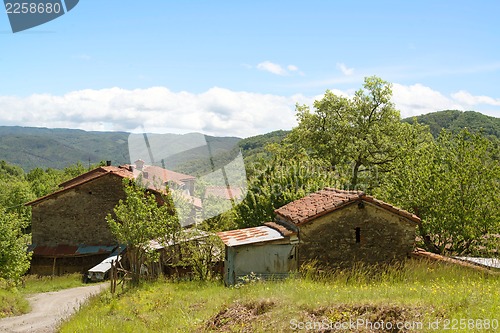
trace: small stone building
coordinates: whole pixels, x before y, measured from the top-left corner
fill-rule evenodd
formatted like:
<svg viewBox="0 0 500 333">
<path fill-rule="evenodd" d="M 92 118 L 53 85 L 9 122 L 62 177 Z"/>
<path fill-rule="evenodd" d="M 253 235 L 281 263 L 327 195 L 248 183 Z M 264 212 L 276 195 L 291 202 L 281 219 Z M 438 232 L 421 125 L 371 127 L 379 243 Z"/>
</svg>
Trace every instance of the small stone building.
<svg viewBox="0 0 500 333">
<path fill-rule="evenodd" d="M 316 260 L 321 266 L 340 267 L 347 267 L 356 262 L 362 262 L 370 264 L 385 263 L 403 259 L 409 257 L 414 248 L 417 225 L 421 220 L 415 215 L 357 191 L 346 191 L 329 188 L 325 188 L 275 210 L 276 222 L 289 228 L 298 228 L 300 241 L 298 257 L 299 266 L 308 261 Z"/>
<path fill-rule="evenodd" d="M 269 222 L 262 226 L 219 232 L 217 235 L 221 238 L 225 246 L 224 273 L 224 281 L 226 285 L 233 285 L 244 280 L 245 277 L 253 276 L 260 279 L 276 279 L 287 277 L 292 273 L 297 271 L 297 248 L 298 242 L 297 233 L 273 222 Z"/>
<path fill-rule="evenodd" d="M 119 244 L 112 234 L 105 219 L 108 214 L 112 213 L 120 199 L 125 199 L 125 193 L 123 185 L 123 178 L 136 179 L 133 166 L 105 166 L 97 168 L 63 183 L 59 185 L 61 189 L 25 204 L 32 207 L 32 243 L 29 248 L 33 253 L 30 273 L 44 275 L 53 274 L 57 275 L 76 272 L 83 272 L 96 265 L 109 256 L 116 254 Z M 192 181 L 193 177 L 164 170 L 167 175 L 165 181 L 170 180 L 171 175 L 188 179 Z"/>
</svg>

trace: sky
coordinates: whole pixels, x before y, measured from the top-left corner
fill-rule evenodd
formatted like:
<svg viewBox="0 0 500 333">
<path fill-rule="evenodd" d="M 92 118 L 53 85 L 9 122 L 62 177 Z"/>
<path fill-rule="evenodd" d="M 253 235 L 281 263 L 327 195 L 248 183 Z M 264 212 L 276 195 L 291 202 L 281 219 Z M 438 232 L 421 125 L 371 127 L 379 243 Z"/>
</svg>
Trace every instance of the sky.
<svg viewBox="0 0 500 333">
<path fill-rule="evenodd" d="M 246 137 L 296 126 L 295 107 L 296 103 L 310 105 L 328 89 L 349 96 L 362 87 L 364 78 L 375 75 L 393 84 L 393 101 L 403 118 L 446 109 L 472 110 L 500 118 L 500 25 L 497 18 L 500 8 L 499 1 L 318 1 L 261 1 L 81 0 L 75 8 L 55 20 L 22 32 L 12 33 L 7 14 L 0 11 L 0 125 L 11 125 L 57 128 L 73 128 L 102 131 L 137 131 L 181 133 L 198 132 L 212 135 Z"/>
</svg>

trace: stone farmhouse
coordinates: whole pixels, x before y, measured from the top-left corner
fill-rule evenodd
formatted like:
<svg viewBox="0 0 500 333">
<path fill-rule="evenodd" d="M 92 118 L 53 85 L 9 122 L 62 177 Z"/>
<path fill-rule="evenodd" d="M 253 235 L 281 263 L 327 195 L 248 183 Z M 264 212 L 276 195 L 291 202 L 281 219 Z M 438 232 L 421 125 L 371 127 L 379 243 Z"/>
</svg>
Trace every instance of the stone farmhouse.
<svg viewBox="0 0 500 333">
<path fill-rule="evenodd" d="M 48 195 L 25 204 L 32 207 L 32 243 L 29 248 L 33 253 L 31 269 L 31 273 L 43 275 L 83 272 L 96 265 L 108 257 L 122 250 L 110 231 L 105 218 L 120 200 L 125 198 L 123 183 L 123 178 L 136 179 L 140 173 L 148 188 L 154 193 L 159 189 L 152 186 L 153 182 L 163 185 L 172 183 L 184 190 L 186 198 L 190 198 L 193 205 L 196 209 L 202 201 L 192 196 L 194 189 L 194 177 L 153 166 L 147 166 L 139 160 L 135 165 L 113 166 L 109 165 L 100 167 L 67 181 L 59 185 L 60 189 Z M 156 196 L 161 200 L 161 195 Z"/>
<path fill-rule="evenodd" d="M 415 215 L 386 203 L 364 193 L 339 190 L 331 188 L 325 188 L 275 210 L 276 222 L 298 230 L 300 239 L 299 254 L 299 264 L 312 260 L 317 260 L 319 264 L 329 266 L 350 266 L 355 262 L 364 262 L 370 264 L 385 263 L 409 257 L 415 246 L 416 228 L 421 219 Z"/>
<path fill-rule="evenodd" d="M 226 246 L 224 277 L 226 284 L 234 284 L 243 276 L 252 272 L 261 278 L 286 276 L 284 266 L 288 274 L 293 272 L 293 268 L 297 268 L 307 262 L 314 261 L 321 267 L 348 267 L 358 262 L 370 264 L 388 263 L 409 258 L 415 246 L 416 228 L 421 221 L 417 216 L 359 191 L 346 191 L 330 188 L 325 188 L 288 204 L 275 210 L 275 222 L 266 223 L 261 227 L 222 232 L 218 234 Z M 265 263 L 256 261 L 256 255 L 266 259 Z M 294 240 L 290 235 L 297 235 L 298 240 Z M 288 256 L 280 255 L 288 252 Z"/>
</svg>

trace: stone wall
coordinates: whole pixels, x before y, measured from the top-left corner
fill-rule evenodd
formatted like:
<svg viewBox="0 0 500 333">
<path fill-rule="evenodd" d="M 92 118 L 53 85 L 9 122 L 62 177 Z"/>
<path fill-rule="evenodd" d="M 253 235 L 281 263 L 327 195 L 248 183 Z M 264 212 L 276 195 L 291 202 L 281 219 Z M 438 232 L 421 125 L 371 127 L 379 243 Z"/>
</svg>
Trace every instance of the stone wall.
<svg viewBox="0 0 500 333">
<path fill-rule="evenodd" d="M 53 196 L 32 206 L 32 242 L 37 245 L 54 246 L 59 244 L 72 245 L 84 244 L 89 245 L 111 245 L 117 243 L 111 233 L 105 218 L 108 213 L 112 213 L 115 205 L 125 197 L 121 178 L 114 175 L 109 174 L 69 190 Z"/>
<path fill-rule="evenodd" d="M 349 267 L 356 262 L 362 262 L 370 264 L 389 262 L 403 259 L 409 256 L 414 247 L 416 227 L 415 223 L 374 205 L 365 202 L 361 205 L 355 203 L 306 223 L 300 226 L 299 264 L 312 260 L 317 260 L 320 265 L 331 266 Z"/>
</svg>

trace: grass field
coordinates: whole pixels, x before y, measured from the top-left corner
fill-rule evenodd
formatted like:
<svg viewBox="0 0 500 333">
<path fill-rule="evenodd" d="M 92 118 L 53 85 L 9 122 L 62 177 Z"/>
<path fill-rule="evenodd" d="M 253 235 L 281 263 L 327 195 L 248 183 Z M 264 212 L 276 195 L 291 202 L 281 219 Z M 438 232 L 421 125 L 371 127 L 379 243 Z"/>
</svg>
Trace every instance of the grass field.
<svg viewBox="0 0 500 333">
<path fill-rule="evenodd" d="M 381 325 L 406 325 L 406 328 L 389 330 L 393 332 L 492 331 L 500 319 L 500 276 L 475 271 L 467 268 L 431 262 L 409 261 L 402 266 L 383 269 L 357 267 L 353 270 L 333 272 L 318 277 L 311 268 L 303 279 L 290 279 L 279 282 L 255 282 L 231 288 L 224 287 L 220 281 L 204 282 L 189 281 L 179 282 L 165 280 L 143 285 L 114 296 L 106 293 L 94 298 L 77 314 L 62 326 L 61 332 L 269 332 L 318 331 L 325 328 L 341 328 L 336 331 L 357 332 L 384 331 L 375 329 Z M 350 321 L 359 326 L 346 328 Z"/>
<path fill-rule="evenodd" d="M 24 277 L 23 283 L 16 287 L 0 286 L 0 318 L 6 317 L 6 316 L 19 315 L 30 311 L 29 303 L 26 301 L 25 296 L 29 294 L 44 292 L 55 291 L 83 285 L 82 281 L 81 274 L 72 274 L 58 277 L 41 277 L 32 275 Z"/>
</svg>

